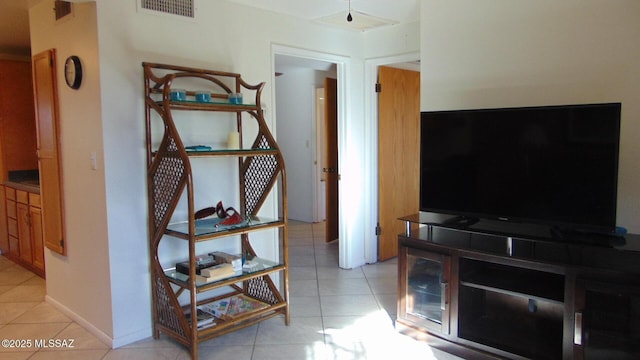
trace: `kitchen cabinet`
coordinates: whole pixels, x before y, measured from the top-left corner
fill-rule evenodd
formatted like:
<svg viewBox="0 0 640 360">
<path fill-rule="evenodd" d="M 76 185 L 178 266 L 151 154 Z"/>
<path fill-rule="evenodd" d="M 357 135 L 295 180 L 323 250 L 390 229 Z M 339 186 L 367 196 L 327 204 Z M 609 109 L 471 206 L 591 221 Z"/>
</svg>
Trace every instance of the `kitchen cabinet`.
<svg viewBox="0 0 640 360">
<path fill-rule="evenodd" d="M 38 168 L 36 152 L 36 135 L 31 68 L 30 61 L 0 60 L 0 182 L 8 179 L 9 172 L 16 171 L 32 170 Z"/>
<path fill-rule="evenodd" d="M 42 223 L 42 215 L 40 201 L 40 194 L 36 192 L 38 188 L 24 186 L 7 182 L 4 187 L 5 199 L 4 206 L 6 215 L 4 218 L 7 225 L 6 235 L 8 239 L 8 248 L 5 256 L 11 260 L 32 271 L 43 278 L 45 272 L 44 263 L 44 253 Z"/>
</svg>

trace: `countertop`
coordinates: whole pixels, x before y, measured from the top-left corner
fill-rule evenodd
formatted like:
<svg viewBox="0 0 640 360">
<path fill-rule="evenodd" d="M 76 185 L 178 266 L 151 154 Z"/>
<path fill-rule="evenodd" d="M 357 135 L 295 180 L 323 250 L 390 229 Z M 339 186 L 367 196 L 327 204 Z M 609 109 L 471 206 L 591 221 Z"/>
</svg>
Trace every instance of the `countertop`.
<svg viewBox="0 0 640 360">
<path fill-rule="evenodd" d="M 26 191 L 32 193 L 40 194 L 40 189 L 39 182 L 35 180 L 27 180 L 23 181 L 5 181 L 2 183 L 3 185 L 17 190 L 21 190 Z"/>
</svg>

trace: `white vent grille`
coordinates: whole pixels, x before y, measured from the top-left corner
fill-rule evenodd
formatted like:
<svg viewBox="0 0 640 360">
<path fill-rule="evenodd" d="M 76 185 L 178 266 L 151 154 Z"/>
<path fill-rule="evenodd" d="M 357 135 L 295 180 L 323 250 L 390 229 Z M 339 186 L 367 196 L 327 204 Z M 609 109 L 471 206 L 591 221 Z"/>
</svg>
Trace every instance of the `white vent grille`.
<svg viewBox="0 0 640 360">
<path fill-rule="evenodd" d="M 141 0 L 141 7 L 144 9 L 170 14 L 183 16 L 187 17 L 194 18 L 194 0 Z"/>
</svg>

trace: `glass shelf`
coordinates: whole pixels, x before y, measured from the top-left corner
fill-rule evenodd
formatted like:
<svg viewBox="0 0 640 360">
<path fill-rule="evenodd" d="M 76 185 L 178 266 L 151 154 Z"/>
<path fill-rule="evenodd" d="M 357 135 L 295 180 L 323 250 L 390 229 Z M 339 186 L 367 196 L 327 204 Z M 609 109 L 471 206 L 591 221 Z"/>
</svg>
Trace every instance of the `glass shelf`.
<svg viewBox="0 0 640 360">
<path fill-rule="evenodd" d="M 187 150 L 187 154 L 191 157 L 206 156 L 251 156 L 264 155 L 277 154 L 279 149 L 271 148 L 266 148 L 264 149 L 213 149 L 204 151 L 200 150 Z"/>
<path fill-rule="evenodd" d="M 232 225 L 218 225 L 223 219 L 215 217 L 204 219 L 195 220 L 195 237 L 205 237 L 209 238 L 217 236 L 226 236 L 235 233 L 239 233 L 271 227 L 284 225 L 284 221 L 279 218 L 268 218 L 255 216 L 251 216 L 240 224 Z M 184 221 L 167 225 L 167 233 L 182 238 L 188 238 L 189 232 L 189 221 Z"/>
<path fill-rule="evenodd" d="M 239 104 L 221 101 L 201 102 L 193 100 L 185 100 L 183 101 L 169 100 L 169 107 L 176 109 L 189 110 L 201 110 L 238 111 L 257 110 L 259 107 L 255 104 L 249 104 L 243 103 Z M 155 103 L 161 107 L 164 105 L 164 101 L 160 100 Z"/>
<path fill-rule="evenodd" d="M 171 103 L 184 104 L 188 104 L 209 105 L 220 105 L 241 106 L 256 106 L 255 104 L 237 103 L 233 103 L 226 101 L 208 101 L 208 102 L 192 100 L 170 100 Z"/>
<path fill-rule="evenodd" d="M 239 280 L 244 276 L 266 272 L 270 270 L 278 270 L 278 268 L 283 267 L 283 264 L 269 260 L 255 257 L 249 261 L 257 263 L 255 267 L 234 272 L 234 274 L 225 278 L 207 283 L 196 281 L 196 287 L 201 287 L 228 281 L 231 280 Z M 174 267 L 164 270 L 165 275 L 176 283 L 184 287 L 189 287 L 189 276 L 179 272 Z"/>
</svg>

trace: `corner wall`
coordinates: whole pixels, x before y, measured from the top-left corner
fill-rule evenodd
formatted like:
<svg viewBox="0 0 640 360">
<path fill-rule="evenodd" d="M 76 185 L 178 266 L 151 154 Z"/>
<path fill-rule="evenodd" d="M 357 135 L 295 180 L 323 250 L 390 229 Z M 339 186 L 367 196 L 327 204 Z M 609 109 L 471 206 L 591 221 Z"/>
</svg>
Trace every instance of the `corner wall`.
<svg viewBox="0 0 640 360">
<path fill-rule="evenodd" d="M 640 233 L 640 183 L 636 180 L 640 175 L 640 143 L 636 140 L 640 134 L 640 102 L 637 97 L 640 84 L 640 41 L 640 2 L 632 0 L 569 0 L 560 2 L 552 0 L 511 2 L 498 0 L 475 1 L 471 0 L 446 1 L 421 0 L 421 110 L 434 110 L 611 102 L 622 102 L 622 127 L 619 172 L 618 199 L 618 225 L 627 227 L 630 232 Z"/>
<path fill-rule="evenodd" d="M 109 260 L 109 241 L 107 236 L 104 159 L 102 132 L 100 74 L 96 9 L 95 3 L 74 3 L 74 14 L 65 19 L 55 22 L 52 0 L 44 0 L 29 10 L 32 53 L 37 54 L 51 48 L 56 50 L 57 62 L 56 67 L 59 111 L 62 169 L 66 231 L 67 256 L 62 256 L 45 249 L 47 300 L 55 305 L 82 325 L 90 329 L 107 344 L 113 336 L 110 265 Z M 64 79 L 64 62 L 69 55 L 78 55 L 82 61 L 84 78 L 78 91 L 68 88 Z M 92 170 L 91 159 L 92 152 L 96 154 L 96 170 Z"/>
</svg>

